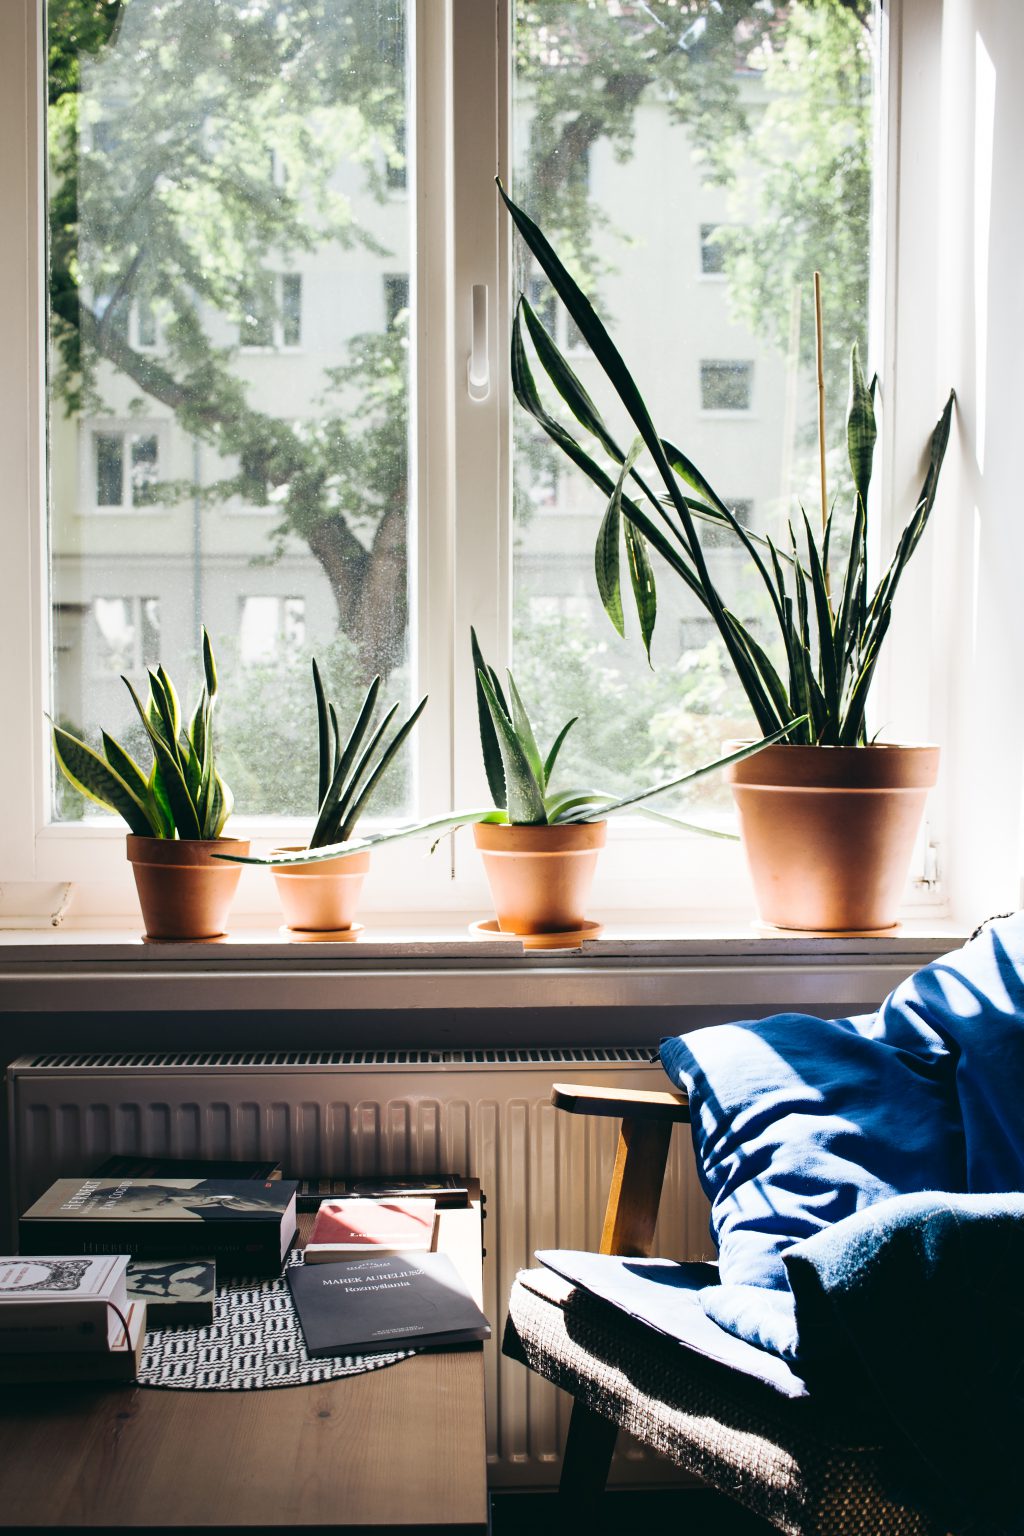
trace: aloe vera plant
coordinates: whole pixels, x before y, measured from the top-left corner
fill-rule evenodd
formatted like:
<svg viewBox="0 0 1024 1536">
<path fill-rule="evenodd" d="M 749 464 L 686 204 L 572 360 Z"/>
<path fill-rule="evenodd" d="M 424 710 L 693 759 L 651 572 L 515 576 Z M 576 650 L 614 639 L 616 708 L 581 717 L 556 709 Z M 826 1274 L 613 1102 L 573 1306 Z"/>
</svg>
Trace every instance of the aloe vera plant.
<svg viewBox="0 0 1024 1536">
<path fill-rule="evenodd" d="M 470 633 L 476 673 L 478 714 L 485 771 L 496 809 L 473 820 L 520 825 L 562 825 L 600 820 L 617 811 L 633 808 L 683 830 L 732 839 L 732 835 L 683 821 L 641 804 L 655 796 L 674 790 L 753 755 L 802 726 L 802 720 L 795 720 L 754 744 L 676 778 L 625 796 L 615 796 L 599 790 L 574 788 L 551 791 L 550 784 L 561 748 L 578 717 L 571 717 L 557 733 L 546 755 L 542 756 L 530 718 L 511 672 L 507 672 L 507 696 L 495 671 L 483 657 L 474 629 Z"/>
<path fill-rule="evenodd" d="M 149 670 L 149 695 L 144 705 L 129 679 L 122 677 L 144 726 L 154 756 L 148 772 L 106 731 L 101 732 L 103 755 L 51 721 L 55 758 L 65 777 L 83 796 L 121 815 L 135 835 L 166 839 L 209 840 L 218 838 L 233 807 L 232 793 L 216 770 L 214 747 L 214 708 L 217 692 L 217 672 L 209 634 L 202 628 L 204 684 L 198 703 L 185 725 L 174 685 L 163 666 Z"/>
<path fill-rule="evenodd" d="M 836 580 L 829 569 L 833 514 L 828 512 L 819 538 L 804 514 L 781 546 L 744 528 L 692 461 L 657 431 L 640 392 L 601 319 L 537 225 L 510 200 L 499 182 L 499 191 L 519 233 L 561 299 L 632 421 L 637 435 L 629 448 L 622 448 L 526 297 L 518 302 L 512 334 L 511 369 L 515 397 L 565 455 L 604 493 L 608 500 L 595 549 L 596 582 L 605 609 L 619 633 L 624 633 L 620 548 L 624 541 L 631 589 L 648 658 L 657 612 L 657 590 L 649 549 L 655 549 L 713 619 L 763 735 L 777 733 L 798 715 L 804 722 L 786 733 L 791 744 L 858 745 L 866 743 L 865 708 L 899 581 L 922 536 L 934 504 L 955 398 L 952 392 L 931 435 L 923 486 L 890 563 L 872 592 L 868 587 L 866 509 L 877 430 L 874 410 L 876 379 L 866 385 L 855 345 L 852 350 L 850 401 L 846 425 L 848 454 L 855 487 L 851 544 L 844 571 Z M 697 529 L 701 523 L 729 530 L 748 555 L 765 589 L 779 637 L 775 660 L 725 603 L 712 579 Z M 524 342 L 528 333 L 546 376 L 588 437 L 581 440 L 546 409 L 534 378 Z M 610 474 L 593 456 L 588 439 L 593 439 L 617 468 Z M 654 466 L 654 478 L 637 466 L 644 449 Z"/>
</svg>

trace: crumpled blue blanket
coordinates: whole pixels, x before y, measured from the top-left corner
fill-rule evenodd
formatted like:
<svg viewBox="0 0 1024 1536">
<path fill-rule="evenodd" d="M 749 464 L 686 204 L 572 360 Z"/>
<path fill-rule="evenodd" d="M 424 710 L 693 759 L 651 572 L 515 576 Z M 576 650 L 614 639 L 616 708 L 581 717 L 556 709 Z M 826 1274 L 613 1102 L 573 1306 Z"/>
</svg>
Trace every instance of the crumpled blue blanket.
<svg viewBox="0 0 1024 1536">
<path fill-rule="evenodd" d="M 787 1014 L 700 1030 L 662 1042 L 662 1060 L 671 1078 L 690 1092 L 693 1139 L 700 1177 L 710 1198 L 722 1283 L 699 1294 L 707 1316 L 738 1337 L 783 1356 L 821 1395 L 861 1388 L 867 1401 L 882 1404 L 902 1439 L 917 1498 L 931 1484 L 941 1488 L 950 1530 L 1024 1532 L 1005 1481 L 1011 1441 L 1023 1430 L 1019 1305 L 1024 1263 L 1024 912 L 990 924 L 975 940 L 919 971 L 891 994 L 875 1015 L 835 1021 Z M 973 1516 L 980 1480 L 986 1483 L 985 1515 Z"/>
</svg>

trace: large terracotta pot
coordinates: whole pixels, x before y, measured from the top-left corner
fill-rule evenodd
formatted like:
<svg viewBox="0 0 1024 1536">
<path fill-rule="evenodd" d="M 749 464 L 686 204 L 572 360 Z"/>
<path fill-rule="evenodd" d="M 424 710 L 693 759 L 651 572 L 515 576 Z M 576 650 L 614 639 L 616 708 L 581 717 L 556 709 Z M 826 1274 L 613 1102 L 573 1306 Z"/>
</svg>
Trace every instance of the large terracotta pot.
<svg viewBox="0 0 1024 1536">
<path fill-rule="evenodd" d="M 482 823 L 474 825 L 475 844 L 481 851 L 501 932 L 522 934 L 565 933 L 581 930 L 586 920 L 586 907 L 599 853 L 606 840 L 606 821 L 548 826 L 525 826 Z"/>
<path fill-rule="evenodd" d="M 843 747 L 774 745 L 725 770 L 738 809 L 741 833 L 753 880 L 760 915 L 764 922 L 784 928 L 820 931 L 867 931 L 894 927 L 928 790 L 937 780 L 939 753 L 938 747 L 882 745 Z"/>
<path fill-rule="evenodd" d="M 225 932 L 228 912 L 241 875 L 241 866 L 216 859 L 212 855 L 226 853 L 244 856 L 249 853 L 250 842 L 236 839 L 190 840 L 156 838 L 127 834 L 127 856 L 132 865 L 147 938 L 156 939 L 204 939 L 218 937 Z"/>
<path fill-rule="evenodd" d="M 287 927 L 297 932 L 340 932 L 352 929 L 363 883 L 370 866 L 369 850 L 357 854 L 300 865 L 274 866 L 272 870 Z M 295 847 L 276 851 L 292 853 L 303 851 Z"/>
</svg>

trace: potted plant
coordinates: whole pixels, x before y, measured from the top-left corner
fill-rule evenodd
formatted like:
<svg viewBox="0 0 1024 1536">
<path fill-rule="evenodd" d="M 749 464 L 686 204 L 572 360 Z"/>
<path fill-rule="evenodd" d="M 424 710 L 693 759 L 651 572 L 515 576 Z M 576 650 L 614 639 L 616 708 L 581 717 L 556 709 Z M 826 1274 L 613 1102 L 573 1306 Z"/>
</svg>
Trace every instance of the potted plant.
<svg viewBox="0 0 1024 1536">
<path fill-rule="evenodd" d="M 559 753 L 577 717 L 570 718 L 558 732 L 544 757 L 512 673 L 507 671 L 508 696 L 482 654 L 475 632 L 471 630 L 482 752 L 495 811 L 473 817 L 475 843 L 481 851 L 497 915 L 498 931 L 522 936 L 553 935 L 578 938 L 600 929 L 586 918 L 586 906 L 600 849 L 606 840 L 607 816 L 633 806 L 667 824 L 713 836 L 729 836 L 644 807 L 643 802 L 758 754 L 802 723 L 792 721 L 760 742 L 741 745 L 726 757 L 653 787 L 619 797 L 597 790 L 571 788 L 552 791 L 551 784 Z"/>
<path fill-rule="evenodd" d="M 891 560 L 873 591 L 868 589 L 867 502 L 876 432 L 874 379 L 866 386 L 854 346 L 846 439 L 855 492 L 850 549 L 842 572 L 831 571 L 832 517 L 825 492 L 823 386 L 819 377 L 819 434 L 822 450 L 822 530 L 817 534 L 804 514 L 798 531 L 790 524 L 786 548 L 745 529 L 690 459 L 656 430 L 639 390 L 601 320 L 535 223 L 498 186 L 517 229 L 571 315 L 637 430 L 629 451 L 622 450 L 582 384 L 525 298 L 519 301 L 513 328 L 511 366 L 515 396 L 558 446 L 609 497 L 595 552 L 597 583 L 605 608 L 622 633 L 619 545 L 623 535 L 641 633 L 648 655 L 658 599 L 648 547 L 653 547 L 712 617 L 762 733 L 769 734 L 797 714 L 805 720 L 782 744 L 729 771 L 762 919 L 780 927 L 834 931 L 880 929 L 893 926 L 928 788 L 937 778 L 938 748 L 869 743 L 865 723 L 866 703 L 900 579 L 924 531 L 934 503 L 954 405 L 952 391 L 930 438 L 923 486 Z M 714 585 L 698 530 L 700 525 L 727 529 L 746 552 L 763 586 L 778 638 L 772 655 L 729 609 Z M 527 358 L 524 333 L 529 333 L 544 371 L 579 423 L 619 468 L 616 480 L 543 404 Z M 637 465 L 646 449 L 657 481 Z"/>
<path fill-rule="evenodd" d="M 388 738 L 388 733 L 400 705 L 394 703 L 375 726 L 373 722 L 382 680 L 377 675 L 368 687 L 356 719 L 347 734 L 342 729 L 336 704 L 328 699 L 315 657 L 312 666 L 318 725 L 318 777 L 317 820 L 307 846 L 276 849 L 266 856 L 224 853 L 225 860 L 271 867 L 288 928 L 299 935 L 352 937 L 362 926 L 355 922 L 355 913 L 373 846 L 405 838 L 443 831 L 473 818 L 474 812 L 406 824 L 358 838 L 357 826 L 385 774 L 415 726 L 427 702 L 426 695 Z"/>
<path fill-rule="evenodd" d="M 145 706 L 128 678 L 123 678 L 145 729 L 153 755 L 148 773 L 114 738 L 102 731 L 103 755 L 51 721 L 56 762 L 67 779 L 84 796 L 122 816 L 128 825 L 127 854 L 133 870 L 148 939 L 203 939 L 221 936 L 241 871 L 215 859 L 217 852 L 248 853 L 248 842 L 221 836 L 233 804 L 232 793 L 216 770 L 214 744 L 214 709 L 217 691 L 217 673 L 209 634 L 202 628 L 204 688 L 186 727 L 176 691 L 163 666 L 149 672 L 149 695 Z"/>
</svg>

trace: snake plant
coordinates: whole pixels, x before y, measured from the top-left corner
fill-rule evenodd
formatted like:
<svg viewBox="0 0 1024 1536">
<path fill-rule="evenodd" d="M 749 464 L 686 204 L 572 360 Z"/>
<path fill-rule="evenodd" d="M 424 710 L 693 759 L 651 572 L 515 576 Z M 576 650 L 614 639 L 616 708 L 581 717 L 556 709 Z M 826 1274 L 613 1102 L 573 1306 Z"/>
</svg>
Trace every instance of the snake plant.
<svg viewBox="0 0 1024 1536">
<path fill-rule="evenodd" d="M 549 787 L 559 753 L 577 717 L 571 717 L 557 733 L 546 755 L 542 756 L 530 718 L 511 672 L 507 672 L 507 696 L 494 669 L 485 662 L 474 629 L 470 634 L 476 673 L 478 714 L 485 771 L 496 810 L 472 819 L 517 825 L 561 825 L 600 820 L 617 811 L 634 807 L 658 820 L 691 832 L 735 840 L 732 835 L 683 821 L 641 804 L 649 798 L 674 790 L 750 756 L 786 736 L 791 729 L 799 729 L 803 721 L 795 720 L 755 744 L 661 784 L 619 798 L 598 790 L 570 788 L 554 792 Z"/>
<path fill-rule="evenodd" d="M 218 684 L 216 666 L 209 636 L 204 626 L 202 633 L 204 688 L 186 727 L 174 685 L 162 666 L 149 671 L 149 693 L 145 706 L 129 679 L 122 677 L 145 729 L 154 757 L 147 773 L 113 737 L 102 731 L 102 755 L 65 729 L 51 722 L 56 762 L 68 781 L 85 797 L 122 816 L 133 834 L 164 839 L 209 840 L 218 838 L 233 807 L 232 794 L 215 767 L 213 716 Z"/>
<path fill-rule="evenodd" d="M 804 514 L 797 529 L 790 523 L 783 547 L 744 528 L 693 462 L 673 443 L 659 435 L 638 388 L 593 305 L 572 278 L 538 226 L 510 200 L 499 182 L 499 191 L 517 230 L 567 309 L 633 423 L 637 436 L 628 449 L 621 447 L 536 312 L 523 296 L 516 309 L 511 346 L 511 371 L 515 398 L 565 454 L 608 498 L 595 550 L 596 583 L 605 609 L 618 631 L 624 633 L 619 548 L 624 540 L 631 588 L 648 658 L 657 611 L 657 590 L 648 547 L 655 549 L 713 619 L 763 735 L 778 734 L 788 725 L 790 744 L 857 745 L 866 743 L 865 708 L 899 581 L 923 533 L 934 503 L 954 405 L 952 392 L 930 437 L 924 483 L 889 565 L 872 593 L 868 589 L 866 508 L 877 429 L 874 408 L 876 380 L 866 385 L 855 345 L 851 355 L 851 387 L 846 432 L 854 489 L 852 538 L 845 568 L 837 581 L 829 571 L 833 521 L 829 512 L 819 538 Z M 724 601 L 713 581 L 697 529 L 700 523 L 729 531 L 744 549 L 763 583 L 779 639 L 775 661 Z M 542 400 L 526 354 L 526 332 L 549 380 L 588 438 L 578 437 L 549 412 Z M 594 459 L 588 439 L 594 439 L 614 465 L 611 473 Z M 637 466 L 644 449 L 654 467 L 655 481 Z"/>
</svg>

